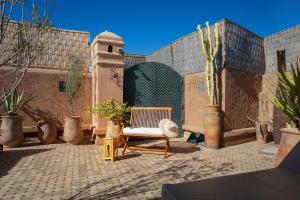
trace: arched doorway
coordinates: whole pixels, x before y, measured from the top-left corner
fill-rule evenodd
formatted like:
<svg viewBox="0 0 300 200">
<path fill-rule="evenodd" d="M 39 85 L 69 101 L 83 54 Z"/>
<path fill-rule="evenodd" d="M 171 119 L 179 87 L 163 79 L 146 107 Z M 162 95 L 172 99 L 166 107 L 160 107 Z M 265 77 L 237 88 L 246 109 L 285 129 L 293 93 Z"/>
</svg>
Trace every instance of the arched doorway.
<svg viewBox="0 0 300 200">
<path fill-rule="evenodd" d="M 124 102 L 126 102 L 131 106 L 156 106 L 160 107 L 169 106 L 173 108 L 172 115 L 172 119 L 180 128 L 180 133 L 182 133 L 181 127 L 184 119 L 183 103 L 183 88 L 183 77 L 170 67 L 164 64 L 158 63 L 151 62 L 135 65 L 126 70 L 125 69 L 124 82 Z"/>
</svg>

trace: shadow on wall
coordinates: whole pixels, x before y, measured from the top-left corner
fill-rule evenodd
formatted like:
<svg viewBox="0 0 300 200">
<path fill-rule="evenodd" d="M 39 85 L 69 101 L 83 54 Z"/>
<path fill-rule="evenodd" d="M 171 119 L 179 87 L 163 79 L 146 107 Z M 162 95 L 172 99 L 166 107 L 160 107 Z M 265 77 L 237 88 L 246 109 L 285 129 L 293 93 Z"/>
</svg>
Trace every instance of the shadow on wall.
<svg viewBox="0 0 300 200">
<path fill-rule="evenodd" d="M 224 77 L 226 82 L 225 89 L 225 102 L 224 125 L 224 130 L 227 131 L 236 129 L 252 127 L 252 123 L 247 118 L 247 116 L 253 119 L 257 119 L 259 115 L 259 94 L 262 90 L 262 78 L 260 75 L 252 74 L 247 74 L 232 70 L 226 69 Z"/>
<path fill-rule="evenodd" d="M 9 170 L 15 166 L 19 160 L 27 156 L 31 156 L 32 155 L 42 153 L 51 150 L 51 148 L 47 148 L 49 149 L 39 149 L 21 150 L 5 150 L 1 153 L 0 154 L 0 177 L 4 176 L 8 174 Z"/>
</svg>

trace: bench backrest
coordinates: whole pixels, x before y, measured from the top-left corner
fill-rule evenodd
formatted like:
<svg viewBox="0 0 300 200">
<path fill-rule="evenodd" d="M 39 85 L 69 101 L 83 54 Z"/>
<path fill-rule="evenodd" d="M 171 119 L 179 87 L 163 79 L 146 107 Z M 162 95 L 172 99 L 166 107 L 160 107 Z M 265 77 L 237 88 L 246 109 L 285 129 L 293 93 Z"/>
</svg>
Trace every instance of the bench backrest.
<svg viewBox="0 0 300 200">
<path fill-rule="evenodd" d="M 171 114 L 172 108 L 170 107 L 134 107 L 132 108 L 131 109 L 131 116 L 130 123 L 132 128 L 144 127 L 153 128 L 158 128 L 159 126 L 159 122 L 163 119 L 171 119 Z"/>
</svg>

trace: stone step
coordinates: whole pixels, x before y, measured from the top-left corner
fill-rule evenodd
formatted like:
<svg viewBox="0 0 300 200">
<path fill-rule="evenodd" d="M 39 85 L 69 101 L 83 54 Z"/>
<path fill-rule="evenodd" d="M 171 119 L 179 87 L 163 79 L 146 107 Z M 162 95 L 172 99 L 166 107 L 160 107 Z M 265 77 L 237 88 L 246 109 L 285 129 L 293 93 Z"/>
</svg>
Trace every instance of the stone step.
<svg viewBox="0 0 300 200">
<path fill-rule="evenodd" d="M 257 140 L 256 139 L 256 131 L 255 127 L 249 127 L 251 128 L 246 128 L 240 129 L 224 132 L 223 144 L 225 148 L 226 147 L 230 146 L 244 143 Z"/>
</svg>

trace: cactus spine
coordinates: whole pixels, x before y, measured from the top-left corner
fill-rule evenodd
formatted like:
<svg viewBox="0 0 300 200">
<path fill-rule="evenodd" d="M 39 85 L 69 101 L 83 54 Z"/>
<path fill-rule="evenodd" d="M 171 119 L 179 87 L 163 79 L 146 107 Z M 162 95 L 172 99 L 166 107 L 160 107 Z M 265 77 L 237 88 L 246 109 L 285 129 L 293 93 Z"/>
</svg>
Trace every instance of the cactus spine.
<svg viewBox="0 0 300 200">
<path fill-rule="evenodd" d="M 206 61 L 206 67 L 205 69 L 207 86 L 208 94 L 208 99 L 209 105 L 214 105 L 215 85 L 215 63 L 214 63 L 219 47 L 219 43 L 220 39 L 219 34 L 219 24 L 215 22 L 214 29 L 214 40 L 215 38 L 214 47 L 211 38 L 211 34 L 208 21 L 207 23 L 206 21 L 206 31 L 201 28 L 201 25 L 198 25 L 197 28 L 199 33 L 200 43 L 201 49 Z"/>
</svg>

